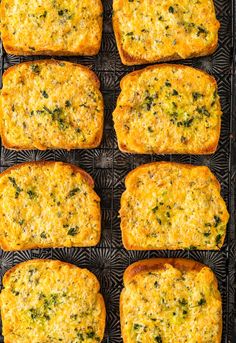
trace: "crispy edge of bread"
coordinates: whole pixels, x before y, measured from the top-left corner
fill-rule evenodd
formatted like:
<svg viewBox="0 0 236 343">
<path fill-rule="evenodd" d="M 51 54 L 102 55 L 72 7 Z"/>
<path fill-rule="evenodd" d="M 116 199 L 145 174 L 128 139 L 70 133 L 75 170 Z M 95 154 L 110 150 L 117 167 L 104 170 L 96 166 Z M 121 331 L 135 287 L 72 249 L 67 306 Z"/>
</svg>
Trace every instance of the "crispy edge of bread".
<svg viewBox="0 0 236 343">
<path fill-rule="evenodd" d="M 54 266 L 52 267 L 57 267 L 65 265 L 69 267 L 71 269 L 77 268 L 81 270 L 84 270 L 90 273 L 90 274 L 95 281 L 97 287 L 96 291 L 100 305 L 101 305 L 102 311 L 100 318 L 101 325 L 101 329 L 99 333 L 100 337 L 103 338 L 104 336 L 106 321 L 106 309 L 104 299 L 102 295 L 99 291 L 100 291 L 100 284 L 97 278 L 91 271 L 86 268 L 81 268 L 77 266 L 70 263 L 64 262 L 58 260 L 44 259 L 34 259 L 32 260 L 28 260 L 20 263 L 16 265 L 10 269 L 6 272 L 3 278 L 3 286 L 5 286 L 9 280 L 11 274 L 15 272 L 16 270 L 21 268 L 21 266 L 29 264 L 37 264 L 45 261 L 50 263 Z M 8 340 L 5 340 L 6 343 L 14 343 Z M 1 293 L 0 295 L 0 310 L 1 308 Z M 2 318 L 3 326 L 4 324 L 4 318 Z"/>
<path fill-rule="evenodd" d="M 44 167 L 42 166 L 60 165 L 68 167 L 70 167 L 73 173 L 79 173 L 92 190 L 94 189 L 94 181 L 93 179 L 87 172 L 80 168 L 72 164 L 68 163 L 53 161 L 35 161 L 33 162 L 27 162 L 18 164 L 11 167 L 5 170 L 1 173 L 0 174 L 0 178 L 9 174 L 12 170 L 16 170 L 19 169 L 24 166 L 37 166 Z M 50 245 L 44 245 L 39 247 L 38 245 L 30 243 L 27 244 L 22 248 L 13 249 L 8 246 L 4 241 L 0 239 L 0 247 L 5 251 L 17 251 L 38 248 L 48 248 L 52 247 L 50 243 Z M 99 204 L 99 233 L 97 241 L 94 244 L 94 246 L 98 244 L 100 242 L 101 236 L 101 209 Z M 62 245 L 60 246 L 53 247 L 56 248 L 65 247 Z"/>
<path fill-rule="evenodd" d="M 120 298 L 120 314 L 121 330 L 123 339 L 125 343 L 129 342 L 124 330 L 125 324 L 125 318 L 123 309 L 124 299 L 124 294 L 127 285 L 131 282 L 134 277 L 140 273 L 144 272 L 161 270 L 165 270 L 165 264 L 171 265 L 181 271 L 186 272 L 192 271 L 196 271 L 200 272 L 203 268 L 207 268 L 211 270 L 214 277 L 214 287 L 218 290 L 217 295 L 218 293 L 218 299 L 222 303 L 221 296 L 218 287 L 218 282 L 216 277 L 212 270 L 207 266 L 201 263 L 194 260 L 181 258 L 155 258 L 151 259 L 141 260 L 134 263 L 127 267 L 124 273 L 123 277 L 124 287 L 121 293 Z M 219 330 L 216 343 L 221 343 L 222 329 L 223 326 L 222 321 L 222 310 L 221 312 L 220 328 Z"/>
<path fill-rule="evenodd" d="M 176 60 L 182 60 L 197 57 L 201 57 L 213 54 L 216 50 L 218 45 L 218 35 L 216 35 L 216 39 L 215 40 L 208 48 L 204 48 L 202 49 L 198 52 L 191 54 L 189 54 L 186 58 L 182 58 L 178 53 L 175 53 L 170 56 L 163 58 L 157 57 L 151 60 L 148 60 L 144 58 L 137 58 L 131 55 L 124 50 L 121 43 L 122 39 L 119 24 L 118 17 L 117 19 L 116 14 L 113 14 L 112 23 L 113 21 L 113 28 L 117 45 L 121 60 L 124 65 L 130 66 L 143 64 L 147 64 L 159 62 L 164 62 Z M 217 30 L 219 30 L 220 26 L 220 22 L 216 19 Z M 212 4 L 215 17 L 216 18 L 214 2 L 211 0 Z"/>
<path fill-rule="evenodd" d="M 76 51 L 70 51 L 51 49 L 52 50 L 45 49 L 43 48 L 37 51 L 26 51 L 23 49 L 12 46 L 11 47 L 10 40 L 8 34 L 8 33 L 5 29 L 3 30 L 1 25 L 2 36 L 4 49 L 8 54 L 21 55 L 26 55 L 24 56 L 31 55 L 43 55 L 66 56 L 94 56 L 98 54 L 101 47 L 102 39 L 103 21 L 102 16 L 99 18 L 99 22 L 100 36 L 95 47 L 85 47 L 80 49 Z M 0 17 L 3 18 L 6 16 L 5 9 L 5 4 L 3 0 L 0 5 Z M 99 9 L 101 10 L 101 13 L 103 13 L 103 5 L 101 0 L 97 0 L 98 2 Z"/>
<path fill-rule="evenodd" d="M 215 78 L 204 71 L 199 69 L 188 66 L 177 64 L 170 64 L 162 63 L 164 64 L 159 64 L 146 67 L 142 69 L 134 71 L 126 75 L 121 79 L 120 84 L 121 91 L 118 97 L 116 107 L 113 113 L 113 120 L 115 123 L 114 116 L 115 111 L 116 113 L 117 106 L 121 97 L 121 94 L 123 90 L 125 82 L 130 79 L 136 80 L 137 77 L 148 70 L 155 70 L 172 67 L 178 69 L 182 69 L 189 70 L 189 72 L 197 72 L 201 73 L 207 77 L 210 83 L 214 84 L 216 88 L 218 94 L 218 86 Z M 184 152 L 180 152 L 176 151 L 172 148 L 164 151 L 166 152 L 160 152 L 163 154 L 183 154 L 185 153 L 190 155 L 195 154 L 206 155 L 215 153 L 217 149 L 220 137 L 221 129 L 221 120 L 217 132 L 217 138 L 214 144 L 206 148 L 202 148 L 197 150 L 193 150 L 189 151 L 188 146 Z M 155 152 L 140 152 L 134 151 L 129 149 L 125 146 L 119 141 L 117 132 L 116 131 L 117 137 L 119 150 L 125 153 L 144 154 L 150 154 L 159 153 L 157 149 Z M 221 105 L 219 101 L 219 109 L 222 115 Z"/>
<path fill-rule="evenodd" d="M 93 144 L 86 148 L 90 149 L 98 147 L 101 143 L 103 135 L 104 119 L 104 101 L 103 96 L 100 90 L 100 81 L 97 76 L 92 70 L 87 67 L 80 64 L 72 63 L 67 61 L 50 59 L 44 59 L 42 60 L 29 61 L 14 65 L 6 70 L 3 75 L 3 86 L 5 78 L 7 78 L 10 73 L 14 73 L 20 66 L 27 66 L 32 64 L 47 65 L 51 64 L 58 65 L 62 63 L 70 66 L 74 66 L 87 74 L 90 80 L 99 91 L 101 95 L 102 103 L 102 108 L 103 118 L 101 128 Z M 2 144 L 3 144 L 5 148 L 12 150 L 35 150 L 33 149 L 43 150 L 52 149 L 50 150 L 61 149 L 69 150 L 74 149 L 85 149 L 77 147 L 76 148 L 71 145 L 67 145 L 59 147 L 53 149 L 49 147 L 43 145 L 39 142 L 35 142 L 30 145 L 15 146 L 8 141 L 5 135 L 2 122 L 4 113 L 4 109 L 2 106 L 2 99 L 3 95 L 1 93 L 0 100 L 0 132 L 2 140 Z"/>
<path fill-rule="evenodd" d="M 125 198 L 126 192 L 128 192 L 129 182 L 133 175 L 137 174 L 141 171 L 153 166 L 156 167 L 156 171 L 158 171 L 158 167 L 162 165 L 172 166 L 176 167 L 180 169 L 193 169 L 197 168 L 203 170 L 206 176 L 208 175 L 211 176 L 214 185 L 220 194 L 221 187 L 219 182 L 215 175 L 211 171 L 208 167 L 204 166 L 198 166 L 189 164 L 185 164 L 172 162 L 167 162 L 164 161 L 160 162 L 154 162 L 146 164 L 141 165 L 129 172 L 125 178 L 125 186 L 126 188 L 121 197 L 121 207 L 119 212 L 121 218 L 121 222 L 120 226 L 122 235 L 122 242 L 126 250 L 164 250 L 162 249 L 178 250 L 181 248 L 177 245 L 171 249 L 167 247 L 158 248 L 154 247 L 140 248 L 141 247 L 134 244 L 130 244 L 129 242 L 127 230 L 123 223 L 122 218 L 122 209 L 126 207 L 126 203 Z M 215 250 L 219 250 L 223 246 L 226 235 L 226 229 L 222 238 L 221 244 L 217 246 Z M 226 222 L 229 218 L 229 214 L 226 208 L 225 217 Z"/>
</svg>

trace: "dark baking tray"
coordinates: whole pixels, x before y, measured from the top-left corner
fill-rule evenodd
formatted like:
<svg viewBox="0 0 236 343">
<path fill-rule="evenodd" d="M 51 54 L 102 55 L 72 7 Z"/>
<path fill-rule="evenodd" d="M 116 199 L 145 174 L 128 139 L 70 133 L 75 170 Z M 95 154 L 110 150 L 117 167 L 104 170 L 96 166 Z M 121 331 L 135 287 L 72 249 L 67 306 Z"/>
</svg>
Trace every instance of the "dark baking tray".
<svg viewBox="0 0 236 343">
<path fill-rule="evenodd" d="M 211 74 L 217 79 L 223 112 L 221 134 L 219 147 L 215 155 L 205 156 L 196 156 L 178 155 L 160 156 L 134 155 L 121 153 L 118 149 L 112 121 L 112 114 L 119 91 L 119 81 L 126 73 L 142 67 L 127 67 L 122 65 L 116 47 L 112 26 L 112 0 L 103 0 L 104 10 L 104 31 L 101 51 L 97 57 L 78 57 L 60 58 L 89 66 L 96 72 L 100 79 L 105 102 L 105 126 L 102 144 L 98 149 L 67 152 L 63 150 L 49 151 L 10 151 L 1 147 L 0 154 L 0 171 L 20 162 L 39 160 L 54 160 L 70 162 L 82 167 L 94 177 L 97 191 L 102 201 L 102 238 L 99 246 L 92 248 L 39 249 L 35 250 L 18 252 L 6 252 L 0 251 L 0 273 L 1 279 L 5 272 L 14 265 L 23 261 L 34 258 L 48 258 L 57 259 L 75 264 L 81 267 L 86 267 L 96 274 L 101 284 L 101 290 L 105 298 L 107 313 L 107 324 L 104 342 L 115 343 L 122 342 L 120 331 L 119 316 L 119 297 L 122 286 L 122 276 L 125 269 L 129 264 L 140 259 L 155 257 L 180 257 L 191 258 L 204 263 L 213 269 L 218 279 L 223 301 L 223 335 L 222 342 L 233 343 L 236 339 L 236 335 L 233 331 L 235 316 L 235 284 L 236 262 L 235 220 L 236 170 L 236 113 L 235 109 L 236 101 L 235 52 L 235 27 L 236 0 L 215 0 L 217 16 L 221 23 L 219 43 L 217 51 L 211 56 L 183 61 L 179 63 L 193 66 L 204 70 Z M 130 170 L 143 163 L 165 160 L 209 166 L 221 183 L 223 197 L 227 203 L 231 216 L 228 228 L 226 241 L 221 251 L 126 251 L 122 246 L 118 215 L 121 194 L 124 190 L 124 177 Z M 25 61 L 37 59 L 42 57 L 19 57 L 7 54 L 1 48 L 1 73 L 10 66 Z M 0 343 L 4 338 L 0 336 Z"/>
</svg>

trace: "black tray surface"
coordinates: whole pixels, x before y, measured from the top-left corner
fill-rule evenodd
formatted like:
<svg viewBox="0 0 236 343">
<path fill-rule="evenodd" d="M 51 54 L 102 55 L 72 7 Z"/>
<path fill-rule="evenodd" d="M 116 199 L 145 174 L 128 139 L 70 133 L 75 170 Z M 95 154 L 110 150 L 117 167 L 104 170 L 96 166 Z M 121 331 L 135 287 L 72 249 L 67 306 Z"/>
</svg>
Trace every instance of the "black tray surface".
<svg viewBox="0 0 236 343">
<path fill-rule="evenodd" d="M 217 16 L 221 24 L 219 35 L 219 45 L 217 51 L 211 56 L 181 61 L 179 63 L 199 68 L 214 76 L 218 83 L 220 97 L 223 111 L 221 135 L 219 147 L 216 153 L 208 156 L 168 155 L 135 155 L 121 153 L 118 149 L 112 119 L 112 112 L 115 107 L 117 97 L 120 91 L 119 84 L 122 77 L 128 73 L 144 66 L 130 67 L 124 66 L 120 60 L 116 45 L 112 27 L 112 0 L 103 0 L 104 10 L 104 28 L 101 52 L 96 57 L 58 57 L 57 59 L 68 60 L 88 66 L 97 74 L 100 79 L 105 103 L 105 128 L 101 146 L 97 149 L 68 151 L 63 150 L 47 151 L 10 151 L 1 146 L 0 153 L 0 172 L 11 166 L 22 162 L 40 160 L 50 160 L 70 162 L 83 168 L 95 179 L 96 191 L 101 196 L 102 212 L 102 238 L 100 244 L 93 248 L 84 248 L 40 249 L 17 252 L 4 252 L 0 250 L 0 274 L 1 278 L 8 269 L 23 261 L 35 258 L 51 258 L 69 262 L 81 267 L 85 267 L 96 274 L 101 284 L 101 291 L 105 299 L 107 311 L 107 322 L 104 343 L 122 343 L 119 320 L 119 296 L 123 285 L 122 278 L 125 268 L 131 263 L 141 259 L 155 257 L 179 257 L 190 258 L 204 263 L 213 269 L 217 277 L 223 301 L 223 335 L 222 342 L 232 343 L 236 341 L 236 335 L 233 331 L 235 312 L 235 288 L 236 254 L 235 224 L 236 166 L 236 114 L 235 107 L 236 103 L 235 52 L 235 5 L 234 0 L 215 0 Z M 132 169 L 144 163 L 161 160 L 189 163 L 208 166 L 217 177 L 220 182 L 223 196 L 227 204 L 231 217 L 227 230 L 227 236 L 223 248 L 219 251 L 126 251 L 122 246 L 118 215 L 121 194 L 124 190 L 124 177 Z M 0 77 L 8 67 L 24 61 L 46 58 L 45 56 L 29 57 L 7 55 L 1 47 Z M 5 342 L 0 334 L 0 343 Z"/>
</svg>

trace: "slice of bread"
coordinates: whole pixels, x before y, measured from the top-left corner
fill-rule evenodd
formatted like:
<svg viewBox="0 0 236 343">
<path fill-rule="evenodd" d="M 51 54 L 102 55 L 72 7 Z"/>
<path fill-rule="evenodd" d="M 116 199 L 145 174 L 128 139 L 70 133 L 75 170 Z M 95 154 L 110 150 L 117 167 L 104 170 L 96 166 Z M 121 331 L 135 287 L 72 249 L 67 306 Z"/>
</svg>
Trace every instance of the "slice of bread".
<svg viewBox="0 0 236 343">
<path fill-rule="evenodd" d="M 79 247 L 94 246 L 99 243 L 101 232 L 101 224 L 100 199 L 93 189 L 94 184 L 92 179 L 87 173 L 76 166 L 59 162 L 31 162 L 17 165 L 4 171 L 0 176 L 0 247 L 5 250 L 17 250 L 37 248 L 62 247 L 70 247 L 75 246 Z"/>
<path fill-rule="evenodd" d="M 184 259 L 169 259 L 162 258 L 139 261 L 129 266 L 126 270 L 124 276 L 124 288 L 121 294 L 120 303 L 121 330 L 124 343 L 149 342 L 155 342 L 159 343 L 170 342 L 209 342 L 220 343 L 222 331 L 222 302 L 215 275 L 210 268 L 195 261 Z"/>
<path fill-rule="evenodd" d="M 226 233 L 226 227 L 229 217 L 225 202 L 220 194 L 220 185 L 216 178 L 207 167 L 187 165 L 168 162 L 156 162 L 139 166 L 128 174 L 125 181 L 126 189 L 122 196 L 120 213 L 123 244 L 127 250 L 161 250 L 168 249 L 172 250 L 185 249 L 218 250 L 223 244 Z"/>
<path fill-rule="evenodd" d="M 2 141 L 4 146 L 11 149 L 38 149 L 42 150 L 63 148 L 68 150 L 72 149 L 91 148 L 97 147 L 101 142 L 103 130 L 103 118 L 104 108 L 102 95 L 99 89 L 100 83 L 94 72 L 84 66 L 62 61 L 46 60 L 28 62 L 13 66 L 6 71 L 3 76 L 3 88 L 1 92 L 0 111 L 0 122 Z"/>
<path fill-rule="evenodd" d="M 99 52 L 102 36 L 102 17 L 103 9 L 101 0 L 90 0 L 58 1 L 46 0 L 42 1 L 38 0 L 31 1 L 25 0 L 2 0 L 0 5 L 1 23 L 1 35 L 4 47 L 7 53 L 18 55 L 95 55 Z"/>
<path fill-rule="evenodd" d="M 89 343 L 101 342 L 104 334 L 106 312 L 103 298 L 99 291 L 100 286 L 96 276 L 86 269 L 81 269 L 71 264 L 59 261 L 47 260 L 36 260 L 27 261 L 19 264 L 9 270 L 5 275 L 3 279 L 3 289 L 0 296 L 1 312 L 3 327 L 3 334 L 5 343 L 72 342 L 85 342 Z"/>
<path fill-rule="evenodd" d="M 216 18 L 213 0 L 174 0 L 113 0 L 113 25 L 118 48 L 122 62 L 127 65 L 143 64 L 164 61 L 190 58 L 191 57 L 208 55 L 214 52 L 217 46 L 218 40 L 218 32 L 220 25 Z"/>
<path fill-rule="evenodd" d="M 131 73 L 125 76 L 121 82 L 121 93 L 118 99 L 116 108 L 113 115 L 119 147 L 122 151 L 132 153 L 149 154 L 153 153 L 162 154 L 170 154 L 174 153 L 179 154 L 210 154 L 216 151 L 220 135 L 221 121 L 221 108 L 217 88 L 217 83 L 213 77 L 200 70 L 185 66 L 164 64 L 149 67 Z"/>
</svg>

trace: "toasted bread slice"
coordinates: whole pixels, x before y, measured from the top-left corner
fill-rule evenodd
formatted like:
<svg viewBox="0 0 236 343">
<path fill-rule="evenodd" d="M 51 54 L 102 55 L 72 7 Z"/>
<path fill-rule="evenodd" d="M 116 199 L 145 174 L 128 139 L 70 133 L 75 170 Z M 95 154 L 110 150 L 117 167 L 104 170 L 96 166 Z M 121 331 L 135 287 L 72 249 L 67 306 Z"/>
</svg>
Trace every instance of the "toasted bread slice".
<svg viewBox="0 0 236 343">
<path fill-rule="evenodd" d="M 225 202 L 220 194 L 220 186 L 218 181 L 208 168 L 204 166 L 196 166 L 180 164 L 168 162 L 156 162 L 148 164 L 142 165 L 130 172 L 125 180 L 126 190 L 122 195 L 120 212 L 123 243 L 126 249 L 131 250 L 172 249 L 170 250 L 187 249 L 218 250 L 223 244 L 226 232 L 226 227 L 229 217 Z"/>
<path fill-rule="evenodd" d="M 209 342 L 220 343 L 222 331 L 222 306 L 221 297 L 218 287 L 217 280 L 211 269 L 206 266 L 195 261 L 184 259 L 169 259 L 161 258 L 139 261 L 129 266 L 124 273 L 124 288 L 121 294 L 120 303 L 121 330 L 124 343 L 149 342 L 200 342 L 205 343 Z"/>
<path fill-rule="evenodd" d="M 47 60 L 42 60 L 23 63 L 10 68 L 3 74 L 3 88 L 1 93 L 0 110 L 0 123 L 2 140 L 5 147 L 12 149 L 38 149 L 42 150 L 63 148 L 68 150 L 72 149 L 91 148 L 97 147 L 101 142 L 103 130 L 103 118 L 104 108 L 102 95 L 99 89 L 100 83 L 97 77 L 91 70 L 84 66 L 63 61 Z"/>
<path fill-rule="evenodd" d="M 3 288 L 0 298 L 3 328 L 4 342 L 8 343 L 69 342 L 85 342 L 89 343 L 101 342 L 104 334 L 106 312 L 103 298 L 99 291 L 100 286 L 96 276 L 86 269 L 81 269 L 71 264 L 59 261 L 47 260 L 40 260 L 36 259 L 23 262 L 12 268 L 6 273 L 3 279 Z"/>
<path fill-rule="evenodd" d="M 103 9 L 101 0 L 76 0 L 72 1 L 66 0 L 55 0 L 57 1 L 46 0 L 42 1 L 38 0 L 31 1 L 25 0 L 2 0 L 0 9 L 1 19 L 1 35 L 4 47 L 7 53 L 19 55 L 96 55 L 99 51 L 101 43 L 102 33 L 102 15 Z"/>
<path fill-rule="evenodd" d="M 216 18 L 213 0 L 174 0 L 113 0 L 113 25 L 119 52 L 123 64 L 130 65 L 152 63 L 156 62 L 190 58 L 191 57 L 208 55 L 214 52 L 218 43 L 218 32 L 220 25 Z"/>
<path fill-rule="evenodd" d="M 114 123 L 120 149 L 125 152 L 145 154 L 155 153 L 160 154 L 180 153 L 185 154 L 210 154 L 216 151 L 220 135 L 221 121 L 221 108 L 217 88 L 217 84 L 214 78 L 202 71 L 190 67 L 177 65 L 168 65 L 165 64 L 148 67 L 131 73 L 125 76 L 121 82 L 121 93 L 118 99 L 116 108 L 113 114 Z"/>
<path fill-rule="evenodd" d="M 74 246 L 83 247 L 96 245 L 100 241 L 101 228 L 100 199 L 93 189 L 94 184 L 92 179 L 87 173 L 76 166 L 60 162 L 31 162 L 17 165 L 4 171 L 0 176 L 0 247 L 5 250 L 17 250 L 37 248 L 58 247 L 70 247 Z"/>
</svg>

